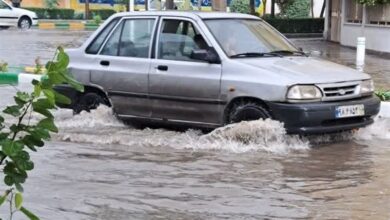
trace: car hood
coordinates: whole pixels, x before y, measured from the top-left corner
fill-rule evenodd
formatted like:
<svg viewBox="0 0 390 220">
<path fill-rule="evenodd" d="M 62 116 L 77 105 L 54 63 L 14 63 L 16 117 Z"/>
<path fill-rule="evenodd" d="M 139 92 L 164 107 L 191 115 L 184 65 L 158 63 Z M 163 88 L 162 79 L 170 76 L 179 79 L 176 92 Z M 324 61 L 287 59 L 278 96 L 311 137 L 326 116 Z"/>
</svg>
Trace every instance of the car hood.
<svg viewBox="0 0 390 220">
<path fill-rule="evenodd" d="M 27 15 L 33 18 L 36 18 L 36 13 L 28 10 L 19 8 L 15 8 L 13 7 L 12 9 L 14 13 L 18 14 L 19 16 L 23 15 Z"/>
<path fill-rule="evenodd" d="M 372 78 L 370 76 L 348 67 L 331 62 L 310 57 L 285 57 L 281 58 L 277 57 L 271 57 L 269 58 L 254 58 L 234 59 L 238 62 L 267 71 L 270 74 L 275 74 L 290 81 L 294 84 L 312 84 L 329 83 L 351 81 L 368 79 Z"/>
</svg>

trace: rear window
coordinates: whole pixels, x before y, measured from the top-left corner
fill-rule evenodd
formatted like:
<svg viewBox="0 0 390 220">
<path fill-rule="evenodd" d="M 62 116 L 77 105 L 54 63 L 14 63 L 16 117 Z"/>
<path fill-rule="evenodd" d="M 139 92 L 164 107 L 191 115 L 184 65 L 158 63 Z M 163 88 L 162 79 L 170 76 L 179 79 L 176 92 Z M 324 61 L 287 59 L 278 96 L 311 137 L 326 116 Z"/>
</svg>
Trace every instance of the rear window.
<svg viewBox="0 0 390 220">
<path fill-rule="evenodd" d="M 120 18 L 118 17 L 113 20 L 99 33 L 88 47 L 87 46 L 86 53 L 89 54 L 97 54 L 102 45 L 109 34 L 118 22 Z"/>
</svg>

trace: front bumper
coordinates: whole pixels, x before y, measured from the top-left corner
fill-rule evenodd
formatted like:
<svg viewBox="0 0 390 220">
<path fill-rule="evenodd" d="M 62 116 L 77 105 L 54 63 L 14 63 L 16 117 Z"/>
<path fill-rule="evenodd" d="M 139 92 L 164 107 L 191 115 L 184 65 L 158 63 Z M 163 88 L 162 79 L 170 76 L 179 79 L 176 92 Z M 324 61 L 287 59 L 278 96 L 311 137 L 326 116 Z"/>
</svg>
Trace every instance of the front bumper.
<svg viewBox="0 0 390 220">
<path fill-rule="evenodd" d="M 32 26 L 37 26 L 38 24 L 38 18 L 33 18 L 32 22 Z"/>
<path fill-rule="evenodd" d="M 378 115 L 380 108 L 380 100 L 374 96 L 359 99 L 333 102 L 307 103 L 281 103 L 269 102 L 267 103 L 274 119 L 283 122 L 288 133 L 297 134 L 311 134 L 330 133 L 344 131 L 364 127 L 373 123 L 373 116 Z M 360 104 L 364 104 L 365 114 L 364 116 L 345 118 L 336 118 L 335 109 L 339 106 L 357 105 Z"/>
</svg>

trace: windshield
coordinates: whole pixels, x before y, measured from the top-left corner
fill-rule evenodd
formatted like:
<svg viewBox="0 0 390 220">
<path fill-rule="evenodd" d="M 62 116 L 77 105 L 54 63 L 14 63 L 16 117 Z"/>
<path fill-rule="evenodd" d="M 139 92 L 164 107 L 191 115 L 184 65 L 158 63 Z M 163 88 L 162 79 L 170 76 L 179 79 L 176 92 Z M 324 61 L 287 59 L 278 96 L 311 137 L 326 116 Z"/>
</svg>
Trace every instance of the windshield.
<svg viewBox="0 0 390 220">
<path fill-rule="evenodd" d="M 222 48 L 229 57 L 233 57 L 239 54 L 252 54 L 256 53 L 259 54 L 270 53 L 280 51 L 298 51 L 295 47 L 280 34 L 263 21 L 259 20 L 241 19 L 213 19 L 204 21 Z"/>
</svg>

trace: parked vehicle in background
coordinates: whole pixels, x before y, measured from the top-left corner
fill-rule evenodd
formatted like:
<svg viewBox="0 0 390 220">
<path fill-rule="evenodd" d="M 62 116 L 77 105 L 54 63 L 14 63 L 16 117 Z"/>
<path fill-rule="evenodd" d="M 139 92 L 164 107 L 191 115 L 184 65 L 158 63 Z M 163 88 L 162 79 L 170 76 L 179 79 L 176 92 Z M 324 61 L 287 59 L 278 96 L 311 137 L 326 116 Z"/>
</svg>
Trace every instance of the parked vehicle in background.
<svg viewBox="0 0 390 220">
<path fill-rule="evenodd" d="M 112 106 L 115 113 L 119 118 L 126 120 L 156 121 L 165 123 L 182 124 L 200 127 L 214 128 L 232 123 L 269 118 L 283 122 L 288 132 L 304 134 L 337 132 L 359 128 L 373 123 L 373 118 L 380 110 L 380 100 L 373 95 L 374 87 L 370 76 L 344 66 L 310 57 L 300 51 L 287 39 L 264 21 L 255 16 L 231 13 L 184 12 L 170 11 L 120 13 L 107 20 L 80 48 L 68 50 L 70 57 L 70 70 L 74 77 L 85 85 L 85 93 L 79 93 L 64 85 L 56 88 L 60 92 L 72 98 L 72 104 L 64 107 L 73 108 L 75 112 L 94 109 L 100 104 Z"/>
<path fill-rule="evenodd" d="M 38 18 L 35 12 L 30 11 L 23 9 L 13 7 L 9 4 L 4 1 L 5 0 L 0 0 L 0 29 L 6 29 L 13 26 L 18 27 L 21 29 L 27 29 L 31 28 L 32 25 L 37 25 L 38 23 Z"/>
</svg>

